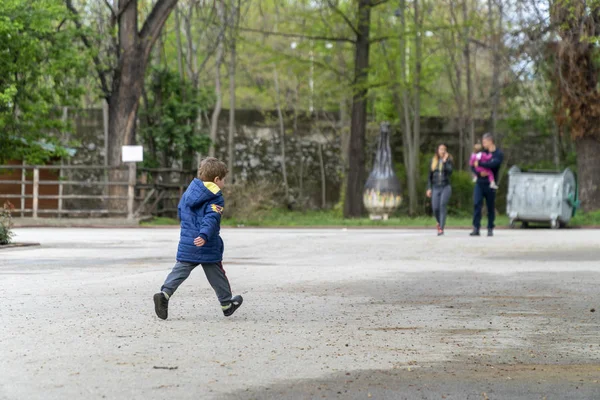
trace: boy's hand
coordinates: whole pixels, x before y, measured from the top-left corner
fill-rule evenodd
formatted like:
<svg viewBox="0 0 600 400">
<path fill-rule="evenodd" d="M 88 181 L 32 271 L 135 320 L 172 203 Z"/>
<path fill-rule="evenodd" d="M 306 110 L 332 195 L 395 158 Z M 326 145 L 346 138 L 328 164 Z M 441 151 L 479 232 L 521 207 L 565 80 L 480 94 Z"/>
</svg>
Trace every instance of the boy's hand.
<svg viewBox="0 0 600 400">
<path fill-rule="evenodd" d="M 202 237 L 198 237 L 194 239 L 194 245 L 198 247 L 202 247 L 206 243 L 204 239 Z"/>
</svg>

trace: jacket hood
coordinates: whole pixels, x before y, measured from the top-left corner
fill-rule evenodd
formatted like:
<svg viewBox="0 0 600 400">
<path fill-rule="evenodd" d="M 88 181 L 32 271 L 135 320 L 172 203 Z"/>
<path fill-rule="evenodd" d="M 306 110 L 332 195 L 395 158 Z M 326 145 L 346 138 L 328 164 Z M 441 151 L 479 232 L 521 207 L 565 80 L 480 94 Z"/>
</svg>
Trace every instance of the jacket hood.
<svg viewBox="0 0 600 400">
<path fill-rule="evenodd" d="M 189 206 L 191 203 L 204 203 L 214 199 L 222 196 L 221 190 L 215 183 L 211 182 L 204 182 L 196 178 L 194 178 L 190 185 L 189 189 L 194 192 L 194 196 L 188 196 L 186 200 Z"/>
</svg>

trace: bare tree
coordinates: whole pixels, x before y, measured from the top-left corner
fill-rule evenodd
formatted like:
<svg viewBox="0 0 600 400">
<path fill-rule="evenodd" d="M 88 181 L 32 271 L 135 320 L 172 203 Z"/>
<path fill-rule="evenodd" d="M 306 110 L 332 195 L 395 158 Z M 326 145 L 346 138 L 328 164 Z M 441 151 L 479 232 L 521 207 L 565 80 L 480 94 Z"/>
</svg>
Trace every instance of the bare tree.
<svg viewBox="0 0 600 400">
<path fill-rule="evenodd" d="M 275 93 L 275 100 L 278 118 L 280 135 L 280 146 L 281 168 L 284 187 L 285 188 L 286 202 L 289 198 L 289 189 L 286 164 L 285 139 L 285 131 L 284 120 L 281 105 L 279 80 L 277 68 L 275 64 L 273 67 L 273 74 Z"/>
<path fill-rule="evenodd" d="M 222 107 L 223 98 L 221 84 L 221 68 L 224 56 L 224 29 L 221 29 L 217 38 L 217 48 L 215 66 L 215 86 L 216 102 L 211 116 L 210 139 L 211 141 L 209 151 L 209 156 L 214 157 L 215 155 L 215 147 L 217 139 L 218 126 L 218 122 Z M 217 8 L 217 15 L 222 27 L 224 27 L 226 23 L 225 12 L 225 0 L 217 0 L 216 4 Z"/>
<path fill-rule="evenodd" d="M 491 102 L 490 123 L 489 131 L 492 133 L 496 133 L 496 129 L 498 118 L 498 112 L 500 100 L 500 77 L 501 51 L 502 23 L 503 10 L 501 1 L 488 0 L 488 26 L 490 38 L 490 47 L 492 54 L 492 82 L 490 98 Z M 494 3 L 496 3 L 496 7 L 498 10 L 497 18 L 494 17 Z"/>
<path fill-rule="evenodd" d="M 115 59 L 117 63 L 111 68 L 107 68 L 98 56 L 92 56 L 99 79 L 102 92 L 108 104 L 109 111 L 108 160 L 110 166 L 119 166 L 121 162 L 121 146 L 132 144 L 134 140 L 138 107 L 143 88 L 145 73 L 153 45 L 159 36 L 167 19 L 176 5 L 178 0 L 158 0 L 143 23 L 142 28 L 138 29 L 138 0 L 118 0 L 118 8 L 113 7 L 109 2 L 105 2 L 111 13 L 111 20 L 118 30 Z M 92 48 L 91 40 L 85 35 L 79 13 L 73 4 L 72 0 L 65 0 L 65 4 L 73 15 L 73 19 L 79 30 L 82 41 L 87 48 Z M 110 193 L 114 195 L 123 195 L 126 187 L 116 186 L 110 186 Z M 114 180 L 123 180 L 122 171 L 114 171 L 111 177 Z"/>
<path fill-rule="evenodd" d="M 414 38 L 415 51 L 414 62 L 414 68 L 411 86 L 409 82 L 409 73 L 411 66 L 407 58 L 407 39 L 408 35 L 406 27 L 407 4 L 406 0 L 400 0 L 396 14 L 399 19 L 400 32 L 398 33 L 399 45 L 399 77 L 396 71 L 396 65 L 388 53 L 386 42 L 381 45 L 392 80 L 392 98 L 399 119 L 402 123 L 403 151 L 403 157 L 407 178 L 409 209 L 409 214 L 416 214 L 418 203 L 417 184 L 419 180 L 420 132 L 420 120 L 421 108 L 420 103 L 421 89 L 420 85 L 422 52 L 422 34 L 423 18 L 418 0 L 413 1 L 413 13 L 415 29 Z"/>
<path fill-rule="evenodd" d="M 419 182 L 420 171 L 419 170 L 419 163 L 421 139 L 420 137 L 421 131 L 420 121 L 421 117 L 421 76 L 423 20 L 421 12 L 423 12 L 420 8 L 420 0 L 413 0 L 413 11 L 415 30 L 415 65 L 413 81 L 414 110 L 412 139 L 413 141 L 413 151 L 411 155 L 411 169 L 410 173 L 412 178 L 412 185 L 408 185 L 411 197 L 410 209 L 412 215 L 416 214 L 417 200 L 417 182 Z"/>
<path fill-rule="evenodd" d="M 600 1 L 591 1 L 587 4 L 574 0 L 567 0 L 553 3 L 550 19 L 557 30 L 560 41 L 552 46 L 556 60 L 554 74 L 556 84 L 555 103 L 556 116 L 560 126 L 568 127 L 575 144 L 577 155 L 579 190 L 583 211 L 592 211 L 600 209 L 600 156 L 600 128 L 598 124 L 600 117 L 600 96 L 599 83 L 600 69 L 596 61 L 599 53 L 594 40 L 600 31 Z"/>
<path fill-rule="evenodd" d="M 453 29 L 446 30 L 442 36 L 444 48 L 449 58 L 450 62 L 446 64 L 446 70 L 453 95 L 454 102 L 456 105 L 459 139 L 459 150 L 457 158 L 457 165 L 461 170 L 464 168 L 466 159 L 465 144 L 466 117 L 465 112 L 464 75 L 464 64 L 462 56 L 462 36 L 459 31 L 462 27 L 463 22 L 459 21 L 456 11 L 458 5 L 456 0 L 448 0 L 448 8 L 450 12 L 450 16 Z M 458 57 L 457 50 L 461 56 Z"/>
<path fill-rule="evenodd" d="M 468 0 L 462 0 L 462 12 L 464 28 L 463 29 L 463 55 L 466 74 L 467 96 L 467 117 L 469 136 L 469 147 L 473 146 L 475 142 L 475 127 L 473 101 L 473 86 L 471 64 L 471 53 L 470 28 L 470 24 L 466 22 L 469 21 Z"/>
<path fill-rule="evenodd" d="M 228 166 L 232 182 L 235 178 L 234 171 L 234 148 L 235 126 L 236 91 L 236 41 L 238 32 L 237 28 L 239 24 L 239 0 L 230 0 L 230 4 L 229 9 L 231 25 L 230 26 L 230 39 L 229 47 L 230 52 L 229 63 L 229 98 L 230 102 L 229 111 L 228 151 Z"/>
<path fill-rule="evenodd" d="M 367 96 L 368 92 L 367 81 L 369 63 L 371 12 L 372 0 L 358 0 L 358 22 L 357 27 L 352 27 L 356 36 L 355 46 L 354 87 L 349 145 L 349 168 L 347 173 L 344 212 L 344 217 L 360 217 L 364 211 L 362 196 L 365 179 L 365 148 L 366 140 L 365 136 L 367 116 Z"/>
<path fill-rule="evenodd" d="M 185 77 L 184 73 L 183 60 L 182 35 L 181 32 L 180 12 L 178 8 L 179 7 L 175 7 L 175 13 L 174 11 L 175 19 L 176 42 L 177 44 L 177 58 L 178 72 L 182 83 L 182 85 Z"/>
</svg>

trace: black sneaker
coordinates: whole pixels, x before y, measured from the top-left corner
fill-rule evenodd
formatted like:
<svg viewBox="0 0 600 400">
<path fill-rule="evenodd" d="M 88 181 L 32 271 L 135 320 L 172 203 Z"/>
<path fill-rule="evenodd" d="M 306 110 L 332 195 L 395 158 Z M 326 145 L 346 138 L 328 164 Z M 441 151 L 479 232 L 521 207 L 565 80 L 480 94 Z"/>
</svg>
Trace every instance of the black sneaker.
<svg viewBox="0 0 600 400">
<path fill-rule="evenodd" d="M 232 297 L 231 303 L 228 305 L 222 305 L 222 310 L 224 314 L 224 316 L 228 317 L 232 315 L 242 304 L 243 300 L 242 296 L 238 295 Z"/>
<path fill-rule="evenodd" d="M 168 316 L 168 303 L 169 301 L 165 296 L 163 292 L 159 292 L 154 295 L 153 300 L 154 298 L 155 309 L 156 315 L 161 319 L 166 320 Z"/>
<path fill-rule="evenodd" d="M 488 231 L 487 236 L 490 237 L 494 236 L 493 229 L 488 229 Z"/>
<path fill-rule="evenodd" d="M 480 232 L 479 229 L 474 229 L 470 234 L 470 236 L 480 236 Z"/>
</svg>

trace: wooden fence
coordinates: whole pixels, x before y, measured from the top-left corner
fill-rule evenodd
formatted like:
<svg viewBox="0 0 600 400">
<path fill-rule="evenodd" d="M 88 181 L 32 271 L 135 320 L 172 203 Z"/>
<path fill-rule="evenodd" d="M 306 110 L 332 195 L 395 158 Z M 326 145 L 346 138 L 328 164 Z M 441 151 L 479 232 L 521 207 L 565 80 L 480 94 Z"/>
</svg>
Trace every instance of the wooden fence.
<svg viewBox="0 0 600 400">
<path fill-rule="evenodd" d="M 55 217 L 88 216 L 101 216 L 124 217 L 130 219 L 150 215 L 173 215 L 177 210 L 176 203 L 193 176 L 193 171 L 163 168 L 155 169 L 138 169 L 135 163 L 131 163 L 127 166 L 121 167 L 66 165 L 0 165 L 0 204 L 7 200 L 14 205 L 13 215 L 28 216 L 36 218 L 46 214 Z M 74 173 L 83 171 L 92 174 L 96 179 L 79 180 L 70 178 Z M 78 204 L 94 199 L 102 207 L 84 208 Z M 120 170 L 122 179 L 117 182 L 110 179 L 111 171 Z M 110 186 L 123 187 L 119 191 L 127 195 L 110 195 Z M 101 191 L 91 189 L 100 187 Z M 126 207 L 118 206 L 126 203 Z M 89 193 L 89 191 L 102 193 Z"/>
</svg>

